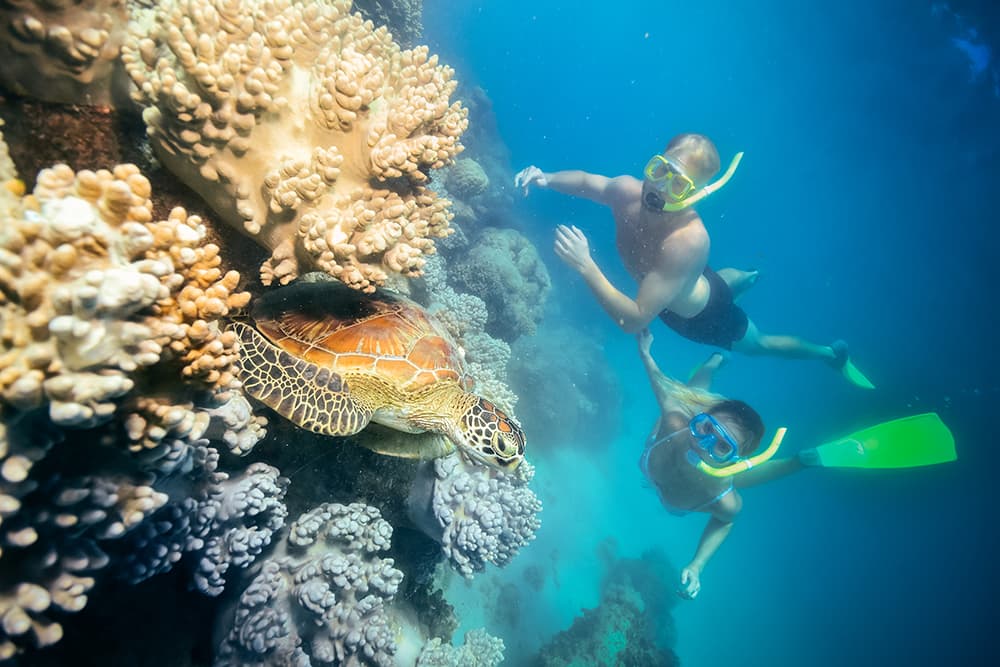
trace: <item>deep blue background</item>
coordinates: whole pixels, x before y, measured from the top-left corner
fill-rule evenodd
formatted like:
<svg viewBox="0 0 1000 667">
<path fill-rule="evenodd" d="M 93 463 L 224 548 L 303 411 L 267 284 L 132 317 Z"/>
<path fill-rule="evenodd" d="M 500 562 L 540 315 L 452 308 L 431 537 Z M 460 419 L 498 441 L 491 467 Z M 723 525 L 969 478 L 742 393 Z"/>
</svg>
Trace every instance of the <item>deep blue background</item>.
<svg viewBox="0 0 1000 667">
<path fill-rule="evenodd" d="M 713 237 L 712 264 L 761 268 L 762 278 L 743 304 L 762 330 L 798 334 L 824 342 L 843 336 L 858 363 L 878 385 L 876 393 L 857 390 L 818 364 L 735 357 L 718 389 L 759 407 L 770 427 L 788 424 L 793 449 L 872 423 L 921 411 L 938 411 L 957 434 L 960 461 L 949 466 L 891 473 L 815 471 L 748 494 L 745 515 L 706 573 L 702 598 L 675 610 L 680 634 L 677 649 L 684 664 L 779 665 L 978 664 L 992 637 L 985 619 L 999 590 L 993 546 L 997 522 L 993 486 L 998 442 L 994 407 L 998 401 L 995 276 L 1000 103 L 997 86 L 997 24 L 984 3 L 872 2 L 803 3 L 790 1 L 590 3 L 424 0 L 426 40 L 462 80 L 479 83 L 489 95 L 515 170 L 532 163 L 547 171 L 576 168 L 609 175 L 638 174 L 647 159 L 679 131 L 704 132 L 716 141 L 725 165 L 736 150 L 747 152 L 737 175 L 722 192 L 698 207 Z M 594 204 L 538 191 L 522 203 L 520 224 L 540 247 L 553 275 L 560 311 L 589 322 L 624 379 L 628 419 L 651 424 L 656 411 L 629 338 L 610 325 L 577 277 L 564 269 L 550 250 L 553 226 L 574 223 L 587 231 L 597 262 L 626 293 L 635 293 L 615 254 L 610 216 Z M 658 326 L 654 351 L 666 370 L 681 375 L 707 353 Z M 622 438 L 616 463 L 633 466 L 640 444 Z M 673 526 L 665 515 L 647 514 L 666 532 Z M 623 516 L 621 530 L 649 530 Z M 680 565 L 691 553 L 684 549 L 670 555 Z M 701 525 L 682 524 L 695 538 Z"/>
</svg>

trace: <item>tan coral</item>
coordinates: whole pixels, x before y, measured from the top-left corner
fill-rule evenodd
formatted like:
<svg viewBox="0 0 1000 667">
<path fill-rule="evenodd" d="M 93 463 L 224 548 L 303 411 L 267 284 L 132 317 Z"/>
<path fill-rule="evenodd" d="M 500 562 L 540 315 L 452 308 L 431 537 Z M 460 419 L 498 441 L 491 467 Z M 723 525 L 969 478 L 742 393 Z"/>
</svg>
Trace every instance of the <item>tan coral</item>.
<svg viewBox="0 0 1000 667">
<path fill-rule="evenodd" d="M 127 31 L 128 11 L 126 0 L 8 0 L 0 4 L 0 29 L 5 37 L 0 42 L 0 58 L 4 64 L 0 71 L 0 83 L 9 90 L 38 99 L 55 102 L 106 105 L 112 102 L 115 94 L 112 88 L 120 47 Z"/>
<path fill-rule="evenodd" d="M 199 218 L 176 208 L 166 220 L 153 222 L 149 181 L 132 165 L 120 165 L 111 170 L 75 172 L 62 165 L 40 172 L 35 191 L 7 211 L 0 230 L 0 384 L 0 401 L 20 411 L 48 404 L 51 419 L 62 426 L 88 427 L 111 418 L 121 398 L 134 388 L 139 370 L 161 363 L 176 363 L 181 376 L 197 389 L 221 393 L 236 385 L 232 370 L 235 352 L 233 335 L 222 333 L 216 320 L 245 305 L 250 295 L 236 291 L 239 277 L 235 272 L 222 273 L 218 247 L 205 243 L 206 231 Z"/>
<path fill-rule="evenodd" d="M 319 268 L 357 289 L 371 291 L 391 274 L 420 275 L 426 255 L 435 252 L 433 239 L 450 233 L 447 203 L 426 187 L 429 171 L 446 165 L 462 150 L 460 138 L 467 125 L 466 109 L 448 101 L 456 86 L 451 68 L 440 65 L 424 46 L 402 52 L 387 32 L 351 13 L 348 0 L 256 0 L 241 3 L 230 0 L 174 0 L 159 4 L 150 27 L 138 27 L 123 47 L 123 62 L 137 89 L 134 98 L 145 107 L 144 116 L 154 149 L 166 166 L 205 198 L 226 222 L 244 231 L 273 253 L 261 270 L 262 281 L 286 283 L 310 268 Z"/>
</svg>

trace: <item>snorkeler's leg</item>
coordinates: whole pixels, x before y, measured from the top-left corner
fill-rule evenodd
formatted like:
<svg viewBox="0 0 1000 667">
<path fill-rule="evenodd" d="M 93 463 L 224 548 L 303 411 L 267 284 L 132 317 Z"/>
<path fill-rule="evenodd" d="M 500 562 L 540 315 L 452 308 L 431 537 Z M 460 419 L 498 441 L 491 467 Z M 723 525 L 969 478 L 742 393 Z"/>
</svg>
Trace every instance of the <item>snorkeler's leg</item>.
<svg viewBox="0 0 1000 667">
<path fill-rule="evenodd" d="M 732 349 L 748 355 L 768 355 L 796 359 L 819 359 L 839 372 L 849 381 L 857 386 L 867 389 L 875 389 L 874 385 L 857 367 L 850 358 L 846 342 L 838 340 L 831 345 L 818 345 L 793 336 L 781 335 L 767 335 L 760 333 L 755 324 L 748 320 L 747 331 L 743 338 L 733 344 Z"/>
<path fill-rule="evenodd" d="M 735 488 L 745 488 L 769 482 L 798 472 L 806 467 L 799 457 L 794 456 L 789 458 L 773 459 L 765 462 L 746 471 L 734 476 L 733 481 Z"/>
<path fill-rule="evenodd" d="M 759 277 L 759 271 L 755 270 L 746 271 L 730 267 L 726 267 L 718 270 L 716 272 L 730 288 L 732 292 L 734 301 L 739 299 L 746 291 L 756 283 Z"/>
<path fill-rule="evenodd" d="M 709 390 L 714 378 L 716 372 L 724 365 L 728 362 L 728 355 L 718 351 L 712 353 L 709 358 L 695 369 L 687 383 L 689 387 L 706 390 Z"/>
<path fill-rule="evenodd" d="M 762 334 L 757 328 L 753 321 L 748 321 L 747 331 L 743 338 L 733 344 L 733 350 L 750 355 L 767 355 L 797 359 L 817 359 L 833 364 L 837 362 L 837 354 L 831 346 L 815 344 L 794 336 Z"/>
</svg>

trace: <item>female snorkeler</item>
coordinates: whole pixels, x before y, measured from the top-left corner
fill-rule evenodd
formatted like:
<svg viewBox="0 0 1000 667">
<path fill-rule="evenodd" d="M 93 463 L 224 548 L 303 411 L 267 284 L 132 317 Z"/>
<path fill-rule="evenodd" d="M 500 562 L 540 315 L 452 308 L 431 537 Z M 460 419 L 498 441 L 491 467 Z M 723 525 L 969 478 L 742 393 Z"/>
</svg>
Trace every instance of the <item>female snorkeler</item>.
<svg viewBox="0 0 1000 667">
<path fill-rule="evenodd" d="M 693 600 L 701 590 L 700 577 L 705 565 L 726 539 L 743 504 L 737 489 L 758 485 L 810 467 L 839 468 L 906 468 L 950 462 L 956 459 L 954 436 L 935 412 L 903 417 L 865 428 L 820 445 L 800 450 L 795 457 L 772 459 L 786 431 L 780 427 L 767 447 L 754 455 L 766 430 L 760 416 L 750 405 L 708 391 L 714 374 L 723 362 L 722 354 L 714 353 L 695 373 L 687 384 L 671 379 L 658 368 L 650 353 L 652 335 L 645 329 L 637 335 L 639 350 L 661 412 L 639 461 L 641 469 L 656 490 L 663 506 L 674 515 L 700 511 L 710 516 L 691 562 L 682 569 L 679 594 Z"/>
<path fill-rule="evenodd" d="M 764 434 L 764 425 L 758 413 L 744 402 L 730 399 L 707 391 L 714 373 L 721 365 L 724 357 L 716 352 L 697 371 L 687 385 L 664 375 L 650 354 L 652 335 L 645 329 L 637 335 L 640 354 L 660 408 L 660 416 L 648 439 L 640 460 L 640 468 L 656 490 L 663 505 L 672 514 L 681 515 L 693 512 L 708 513 L 710 517 L 692 560 L 681 570 L 679 595 L 693 600 L 701 590 L 700 577 L 706 564 L 727 537 L 742 506 L 741 496 L 734 487 L 743 487 L 761 483 L 802 469 L 805 463 L 796 458 L 770 460 L 780 443 L 785 429 L 780 429 L 766 450 L 753 456 Z"/>
</svg>

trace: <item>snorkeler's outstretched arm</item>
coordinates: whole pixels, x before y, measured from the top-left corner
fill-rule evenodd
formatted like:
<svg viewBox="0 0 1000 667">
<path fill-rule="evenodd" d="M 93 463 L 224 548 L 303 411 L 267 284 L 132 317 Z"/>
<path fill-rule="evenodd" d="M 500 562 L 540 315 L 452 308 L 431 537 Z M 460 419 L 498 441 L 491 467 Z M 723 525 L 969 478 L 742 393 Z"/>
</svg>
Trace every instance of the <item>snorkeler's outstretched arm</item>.
<svg viewBox="0 0 1000 667">
<path fill-rule="evenodd" d="M 701 590 L 700 576 L 707 563 L 716 552 L 731 532 L 733 524 L 742 507 L 742 499 L 736 491 L 732 491 L 717 502 L 712 508 L 712 515 L 705 527 L 694 556 L 689 564 L 681 570 L 681 588 L 678 592 L 683 598 L 694 599 Z"/>
<path fill-rule="evenodd" d="M 613 178 L 578 170 L 568 170 L 553 172 L 545 172 L 534 166 L 530 166 L 519 172 L 515 177 L 515 187 L 523 188 L 525 197 L 528 193 L 530 186 L 544 187 L 562 194 L 588 199 L 597 203 L 612 206 L 615 202 L 615 196 L 620 188 L 615 187 L 620 179 L 626 179 L 630 177 L 617 177 Z"/>
<path fill-rule="evenodd" d="M 652 335 L 648 329 L 642 329 L 636 336 L 640 357 L 649 379 L 656 399 L 661 409 L 661 414 L 670 410 L 666 409 L 672 405 L 673 395 L 673 388 L 676 382 L 664 374 L 659 368 L 651 354 Z"/>
<path fill-rule="evenodd" d="M 662 415 L 678 412 L 685 414 L 689 412 L 691 407 L 686 399 L 691 393 L 685 385 L 665 374 L 659 368 L 650 351 L 653 336 L 648 329 L 643 329 L 637 335 L 637 339 L 640 357 L 650 382 Z"/>
</svg>

